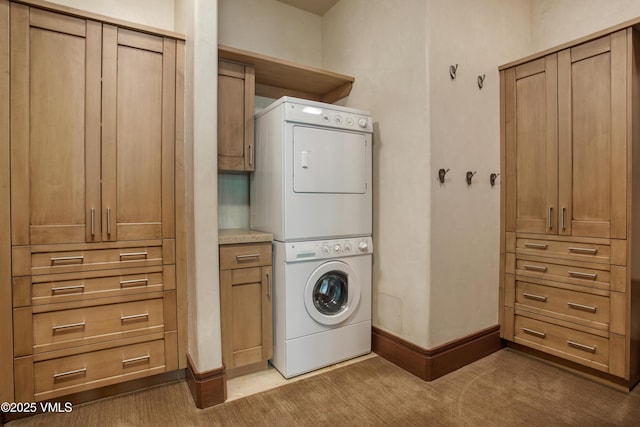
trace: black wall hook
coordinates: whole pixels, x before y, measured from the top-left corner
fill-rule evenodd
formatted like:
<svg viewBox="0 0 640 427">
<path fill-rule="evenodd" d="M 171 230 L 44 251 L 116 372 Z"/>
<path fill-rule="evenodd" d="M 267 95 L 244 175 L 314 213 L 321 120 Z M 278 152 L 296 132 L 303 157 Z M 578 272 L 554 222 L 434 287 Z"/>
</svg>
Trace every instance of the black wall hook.
<svg viewBox="0 0 640 427">
<path fill-rule="evenodd" d="M 449 68 L 449 73 L 452 80 L 455 80 L 458 67 L 458 64 L 455 64 L 455 66 L 453 65 L 452 64 Z"/>
<path fill-rule="evenodd" d="M 445 181 L 445 177 L 446 173 L 451 169 L 447 169 L 441 168 L 438 173 L 440 183 L 444 183 Z"/>
<path fill-rule="evenodd" d="M 490 183 L 492 187 L 495 186 L 496 181 L 497 177 L 501 174 L 497 173 L 491 173 L 490 176 Z"/>
<path fill-rule="evenodd" d="M 472 172 L 471 171 L 467 171 L 466 174 L 466 180 L 468 185 L 470 185 L 472 184 L 472 180 L 473 176 L 477 173 L 476 171 Z"/>
</svg>

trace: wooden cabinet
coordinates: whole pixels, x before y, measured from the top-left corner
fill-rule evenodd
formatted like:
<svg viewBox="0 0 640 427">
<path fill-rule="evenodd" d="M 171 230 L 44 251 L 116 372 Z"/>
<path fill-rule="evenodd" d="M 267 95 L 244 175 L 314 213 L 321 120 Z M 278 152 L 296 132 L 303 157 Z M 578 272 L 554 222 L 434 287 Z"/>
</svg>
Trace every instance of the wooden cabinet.
<svg viewBox="0 0 640 427">
<path fill-rule="evenodd" d="M 230 369 L 265 361 L 271 358 L 273 353 L 272 324 L 272 244 L 268 243 L 261 243 L 226 245 L 220 245 L 220 286 L 222 349 L 223 362 L 226 368 Z"/>
<path fill-rule="evenodd" d="M 254 120 L 255 71 L 253 67 L 246 65 L 224 61 L 218 61 L 218 170 L 222 172 L 241 172 L 254 171 Z"/>
<path fill-rule="evenodd" d="M 608 374 L 611 381 L 631 387 L 640 380 L 638 349 L 640 308 L 634 284 L 639 272 L 633 261 L 640 255 L 640 239 L 631 240 L 633 227 L 639 227 L 640 199 L 635 197 L 640 187 L 640 156 L 640 136 L 636 125 L 640 118 L 638 66 L 639 38 L 637 29 L 627 28 L 585 39 L 535 57 L 501 67 L 501 126 L 502 130 L 501 161 L 506 180 L 501 194 L 503 210 L 502 220 L 500 316 L 502 338 Z"/>
<path fill-rule="evenodd" d="M 10 2 L 10 167 L 11 204 L 0 209 L 11 210 L 11 236 L 2 236 L 2 245 L 10 245 L 13 319 L 14 401 L 40 401 L 185 367 L 178 349 L 178 319 L 177 294 L 183 282 L 176 279 L 176 222 L 175 207 L 176 121 L 182 113 L 175 99 L 182 94 L 180 79 L 184 41 L 169 36 L 140 31 L 91 18 L 83 19 L 79 11 L 69 14 Z"/>
</svg>

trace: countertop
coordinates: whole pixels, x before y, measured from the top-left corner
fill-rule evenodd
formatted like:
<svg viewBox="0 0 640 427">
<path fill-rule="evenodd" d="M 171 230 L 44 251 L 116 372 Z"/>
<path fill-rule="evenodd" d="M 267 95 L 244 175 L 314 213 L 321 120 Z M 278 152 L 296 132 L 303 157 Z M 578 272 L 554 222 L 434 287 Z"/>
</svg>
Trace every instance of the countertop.
<svg viewBox="0 0 640 427">
<path fill-rule="evenodd" d="M 247 229 L 218 229 L 218 241 L 219 245 L 248 243 L 269 242 L 273 241 L 273 234 Z"/>
</svg>

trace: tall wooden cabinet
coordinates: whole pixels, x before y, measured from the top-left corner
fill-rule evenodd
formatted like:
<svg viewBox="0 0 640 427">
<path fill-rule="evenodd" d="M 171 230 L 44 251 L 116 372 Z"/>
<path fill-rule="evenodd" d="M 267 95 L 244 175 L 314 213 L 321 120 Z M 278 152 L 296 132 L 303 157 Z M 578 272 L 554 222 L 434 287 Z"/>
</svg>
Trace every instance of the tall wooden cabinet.
<svg viewBox="0 0 640 427">
<path fill-rule="evenodd" d="M 541 55 L 501 67 L 501 126 L 502 130 L 501 165 L 505 179 L 502 191 L 501 300 L 501 335 L 505 339 L 610 375 L 612 381 L 631 387 L 640 380 L 638 342 L 640 332 L 637 281 L 640 242 L 632 233 L 639 226 L 640 186 L 640 157 L 638 75 L 638 32 L 630 27 L 588 38 Z"/>
<path fill-rule="evenodd" d="M 2 236 L 2 245 L 10 245 L 13 319 L 13 365 L 15 386 L 13 400 L 27 402 L 54 398 L 184 367 L 184 356 L 179 350 L 178 323 L 183 321 L 177 302 L 183 296 L 182 281 L 176 278 L 176 202 L 175 193 L 177 140 L 176 123 L 182 112 L 175 100 L 182 95 L 181 81 L 184 47 L 182 40 L 91 18 L 9 2 L 10 67 L 10 206 L 1 206 L 11 212 L 11 235 Z"/>
</svg>

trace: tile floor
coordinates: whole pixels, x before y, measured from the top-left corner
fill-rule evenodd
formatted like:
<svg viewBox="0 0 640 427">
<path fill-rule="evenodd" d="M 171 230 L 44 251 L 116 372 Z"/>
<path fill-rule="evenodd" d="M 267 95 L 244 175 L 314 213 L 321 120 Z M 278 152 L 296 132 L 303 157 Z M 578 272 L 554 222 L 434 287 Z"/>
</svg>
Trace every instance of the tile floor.
<svg viewBox="0 0 640 427">
<path fill-rule="evenodd" d="M 273 366 L 269 364 L 267 369 L 227 380 L 227 402 L 271 389 L 325 372 L 370 358 L 377 355 L 372 352 L 369 354 L 345 361 L 305 374 L 294 377 L 286 380 Z"/>
</svg>

